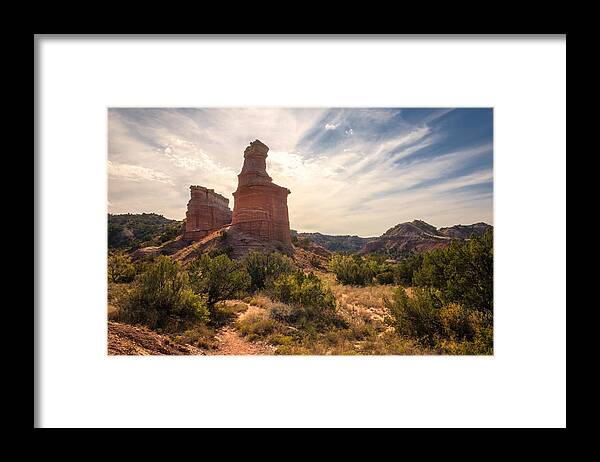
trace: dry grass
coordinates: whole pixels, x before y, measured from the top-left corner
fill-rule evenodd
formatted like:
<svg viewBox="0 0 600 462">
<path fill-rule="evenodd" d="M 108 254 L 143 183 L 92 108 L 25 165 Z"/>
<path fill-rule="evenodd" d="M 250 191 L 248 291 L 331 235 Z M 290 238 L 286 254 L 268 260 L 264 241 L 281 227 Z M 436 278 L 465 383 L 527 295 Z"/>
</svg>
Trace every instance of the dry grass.
<svg viewBox="0 0 600 462">
<path fill-rule="evenodd" d="M 383 285 L 376 285 L 360 287 L 349 286 L 338 283 L 332 273 L 318 273 L 319 276 L 327 287 L 331 289 L 336 299 L 338 305 L 338 309 L 350 317 L 382 321 L 387 314 L 387 310 L 384 303 L 384 298 L 391 298 L 395 286 Z"/>
<path fill-rule="evenodd" d="M 399 337 L 393 328 L 384 322 L 387 312 L 384 302 L 384 297 L 391 297 L 394 287 L 379 285 L 360 287 L 347 286 L 337 283 L 333 274 L 320 272 L 318 274 L 325 286 L 330 288 L 336 297 L 338 312 L 345 322 L 344 327 L 331 327 L 324 330 L 308 325 L 296 325 L 286 322 L 276 315 L 284 304 L 273 301 L 263 294 L 257 294 L 244 299 L 251 306 L 239 318 L 235 325 L 242 335 L 252 341 L 261 340 L 276 348 L 275 354 L 282 355 L 434 355 L 440 352 L 422 346 L 414 339 Z"/>
<path fill-rule="evenodd" d="M 118 306 L 120 302 L 128 293 L 132 287 L 132 283 L 118 283 L 108 282 L 108 295 L 107 312 L 109 316 L 115 314 L 118 309 Z"/>
</svg>

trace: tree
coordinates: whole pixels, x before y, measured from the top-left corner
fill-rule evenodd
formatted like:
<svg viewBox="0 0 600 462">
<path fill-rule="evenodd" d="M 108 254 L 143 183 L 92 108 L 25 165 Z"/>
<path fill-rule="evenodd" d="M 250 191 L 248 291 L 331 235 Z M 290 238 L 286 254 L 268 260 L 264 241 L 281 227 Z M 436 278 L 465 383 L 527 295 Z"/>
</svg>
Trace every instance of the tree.
<svg viewBox="0 0 600 462">
<path fill-rule="evenodd" d="M 136 273 L 135 268 L 131 261 L 131 257 L 118 253 L 108 256 L 108 276 L 110 281 L 117 283 L 131 282 L 134 278 Z"/>
<path fill-rule="evenodd" d="M 294 263 L 290 258 L 277 253 L 272 253 L 266 254 L 259 252 L 252 252 L 244 258 L 243 263 L 251 279 L 250 288 L 253 291 L 264 289 L 267 284 L 283 274 L 290 274 L 294 269 Z"/>
<path fill-rule="evenodd" d="M 207 302 L 209 309 L 213 310 L 216 303 L 220 301 L 232 298 L 239 293 L 247 289 L 250 285 L 251 279 L 243 265 L 236 261 L 231 260 L 227 255 L 219 255 L 213 258 L 207 254 L 203 254 L 188 266 L 188 272 L 190 279 L 191 285 L 195 293 L 200 294 L 204 294 L 207 298 Z"/>
</svg>

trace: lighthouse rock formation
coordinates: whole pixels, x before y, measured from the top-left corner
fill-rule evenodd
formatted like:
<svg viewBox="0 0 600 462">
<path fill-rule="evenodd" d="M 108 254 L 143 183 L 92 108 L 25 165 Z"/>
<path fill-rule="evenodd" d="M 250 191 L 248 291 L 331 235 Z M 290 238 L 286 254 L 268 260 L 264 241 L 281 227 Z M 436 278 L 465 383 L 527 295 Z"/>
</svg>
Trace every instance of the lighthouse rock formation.
<svg viewBox="0 0 600 462">
<path fill-rule="evenodd" d="M 240 257 L 254 250 L 267 252 L 276 251 L 292 254 L 292 249 L 287 202 L 287 197 L 291 190 L 273 183 L 266 170 L 266 159 L 269 148 L 259 140 L 255 140 L 244 150 L 244 162 L 241 172 L 238 176 L 238 186 L 234 194 L 234 211 L 229 210 L 228 199 L 202 186 L 190 186 L 191 196 L 187 209 L 185 229 L 183 235 L 185 241 L 200 241 L 197 249 L 209 244 L 219 230 L 226 230 L 227 242 L 232 248 L 234 257 Z"/>
<path fill-rule="evenodd" d="M 273 183 L 266 171 L 266 156 L 269 148 L 259 140 L 255 140 L 244 150 L 244 162 L 242 170 L 238 177 L 238 187 L 234 194 L 234 207 L 231 228 L 264 241 L 276 241 L 286 246 L 291 246 L 291 241 L 287 201 L 290 190 Z"/>
</svg>

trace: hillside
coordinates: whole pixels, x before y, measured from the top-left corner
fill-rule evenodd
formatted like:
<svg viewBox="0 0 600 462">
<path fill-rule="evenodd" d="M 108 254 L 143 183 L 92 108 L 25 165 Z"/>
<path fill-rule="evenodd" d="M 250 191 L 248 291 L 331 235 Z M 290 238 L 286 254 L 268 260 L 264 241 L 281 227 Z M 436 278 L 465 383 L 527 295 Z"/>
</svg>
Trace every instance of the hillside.
<svg viewBox="0 0 600 462">
<path fill-rule="evenodd" d="M 108 249 L 133 249 L 148 246 L 157 246 L 175 237 L 180 233 L 182 222 L 180 221 L 168 219 L 160 215 L 153 213 L 144 213 L 140 214 L 108 214 Z"/>
<path fill-rule="evenodd" d="M 362 253 L 376 253 L 399 259 L 404 258 L 416 253 L 447 246 L 454 239 L 464 240 L 469 238 L 472 234 L 481 235 L 493 226 L 483 223 L 478 223 L 470 225 L 458 225 L 439 229 L 421 220 L 415 220 L 411 222 L 401 223 L 388 230 L 381 236 L 365 244 Z"/>
<path fill-rule="evenodd" d="M 468 239 L 473 233 L 477 235 L 481 235 L 485 233 L 491 226 L 483 222 L 479 222 L 471 225 L 455 225 L 451 227 L 440 228 L 438 231 L 439 235 L 455 238 Z"/>
<path fill-rule="evenodd" d="M 414 254 L 436 248 L 445 247 L 453 240 L 466 240 L 472 235 L 482 235 L 493 226 L 482 222 L 466 225 L 460 224 L 449 227 L 438 228 L 421 220 L 399 223 L 378 237 L 362 237 L 354 235 L 328 235 L 317 232 L 307 233 L 291 230 L 295 250 L 293 255 L 307 267 L 322 267 L 332 252 L 370 254 L 378 254 L 397 259 L 402 259 Z M 237 258 L 254 249 L 277 251 L 275 247 L 271 248 L 263 243 L 228 228 L 224 228 L 228 237 L 221 239 L 221 231 L 213 233 L 200 241 L 191 243 L 181 238 L 182 221 L 171 220 L 157 214 L 140 214 L 108 215 L 109 239 L 109 249 L 130 250 L 134 259 L 159 254 L 174 255 L 176 260 L 186 261 L 205 251 L 215 251 L 222 247 L 230 247 L 233 251 L 231 256 Z"/>
<path fill-rule="evenodd" d="M 364 254 L 375 253 L 398 259 L 404 258 L 410 255 L 432 249 L 446 246 L 454 239 L 464 240 L 469 238 L 472 234 L 481 235 L 493 226 L 480 222 L 469 225 L 460 224 L 449 227 L 438 228 L 421 220 L 412 220 L 414 221 L 401 223 L 391 228 L 379 237 L 361 237 L 353 235 L 327 235 L 320 233 L 307 233 L 292 231 L 292 235 L 297 237 L 301 246 L 308 246 L 307 241 L 316 244 L 331 252 L 352 253 L 360 253 Z"/>
<path fill-rule="evenodd" d="M 307 239 L 332 252 L 360 252 L 367 243 L 377 238 L 374 237 L 366 238 L 353 235 L 326 235 L 318 232 L 312 233 L 299 233 L 295 231 L 292 231 L 292 235 L 296 235 L 300 239 Z"/>
</svg>

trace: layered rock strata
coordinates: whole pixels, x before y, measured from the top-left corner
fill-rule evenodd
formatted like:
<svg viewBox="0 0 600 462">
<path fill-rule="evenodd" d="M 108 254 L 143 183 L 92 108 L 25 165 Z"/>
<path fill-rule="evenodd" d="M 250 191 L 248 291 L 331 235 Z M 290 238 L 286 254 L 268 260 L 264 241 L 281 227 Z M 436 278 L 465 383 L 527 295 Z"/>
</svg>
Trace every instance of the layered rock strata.
<svg viewBox="0 0 600 462">
<path fill-rule="evenodd" d="M 232 213 L 229 207 L 229 200 L 212 189 L 208 189 L 202 186 L 192 185 L 190 188 L 191 197 L 187 205 L 186 220 L 183 238 L 189 240 L 199 240 L 216 230 L 231 223 L 232 217 Z"/>
<path fill-rule="evenodd" d="M 244 150 L 244 163 L 241 172 L 238 176 L 238 187 L 234 194 L 234 207 L 231 228 L 235 230 L 262 241 L 280 242 L 284 250 L 292 250 L 287 202 L 287 197 L 290 192 L 287 188 L 274 184 L 266 171 L 266 159 L 269 148 L 259 140 L 255 140 Z"/>
</svg>

